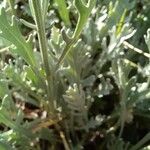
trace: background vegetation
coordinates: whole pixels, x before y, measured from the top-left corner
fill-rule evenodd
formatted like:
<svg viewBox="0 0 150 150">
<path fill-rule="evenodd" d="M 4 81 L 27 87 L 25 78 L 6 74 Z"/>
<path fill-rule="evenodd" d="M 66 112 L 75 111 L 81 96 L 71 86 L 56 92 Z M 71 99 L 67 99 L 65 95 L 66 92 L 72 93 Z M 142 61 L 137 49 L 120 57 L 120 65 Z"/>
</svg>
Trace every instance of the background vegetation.
<svg viewBox="0 0 150 150">
<path fill-rule="evenodd" d="M 150 150 L 150 28 L 150 0 L 57 0 L 1 0 L 0 3 L 0 150 L 92 150 Z"/>
</svg>

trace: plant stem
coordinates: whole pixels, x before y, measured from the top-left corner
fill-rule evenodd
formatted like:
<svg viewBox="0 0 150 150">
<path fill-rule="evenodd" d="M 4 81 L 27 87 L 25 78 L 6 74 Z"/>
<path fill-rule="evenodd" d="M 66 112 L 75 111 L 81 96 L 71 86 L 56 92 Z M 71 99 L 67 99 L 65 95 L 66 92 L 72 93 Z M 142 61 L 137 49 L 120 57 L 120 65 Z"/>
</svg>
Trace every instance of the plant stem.
<svg viewBox="0 0 150 150">
<path fill-rule="evenodd" d="M 42 56 L 42 58 L 43 62 L 46 75 L 47 85 L 47 96 L 49 101 L 49 105 L 51 113 L 54 113 L 54 109 L 53 96 L 52 97 L 53 93 L 53 89 L 51 88 L 54 88 L 51 83 L 53 82 L 52 76 L 49 64 L 48 57 L 48 49 L 46 37 L 45 28 L 45 21 L 44 21 L 42 16 L 41 7 L 39 1 L 40 0 L 32 0 L 34 12 L 35 14 L 35 24 L 36 22 L 38 36 L 40 49 Z"/>
<path fill-rule="evenodd" d="M 150 140 L 150 132 L 146 134 L 137 144 L 133 146 L 130 150 L 137 150 L 143 145 Z"/>
<path fill-rule="evenodd" d="M 72 48 L 74 45 L 76 41 L 77 40 L 73 39 L 68 43 L 67 44 L 64 49 L 61 55 L 58 60 L 58 63 L 56 65 L 55 71 L 57 71 L 60 65 L 63 61 L 68 53 Z"/>
<path fill-rule="evenodd" d="M 58 132 L 60 133 L 60 136 L 63 142 L 65 150 L 70 150 L 69 145 L 63 132 L 63 131 Z"/>
<path fill-rule="evenodd" d="M 145 51 L 135 47 L 126 41 L 124 41 L 123 44 L 124 46 L 140 54 L 141 54 L 150 59 L 150 54 L 145 52 L 143 52 Z"/>
</svg>

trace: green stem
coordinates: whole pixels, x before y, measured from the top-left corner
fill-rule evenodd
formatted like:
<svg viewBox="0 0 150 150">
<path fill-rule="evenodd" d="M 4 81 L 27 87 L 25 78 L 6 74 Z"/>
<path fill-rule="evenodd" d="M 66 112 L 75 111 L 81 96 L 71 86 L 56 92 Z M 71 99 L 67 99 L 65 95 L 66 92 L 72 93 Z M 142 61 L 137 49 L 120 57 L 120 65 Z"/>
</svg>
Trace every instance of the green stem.
<svg viewBox="0 0 150 150">
<path fill-rule="evenodd" d="M 77 40 L 72 39 L 69 43 L 68 42 L 64 49 L 59 59 L 57 64 L 56 65 L 55 71 L 57 71 L 60 65 L 63 61 L 66 55 L 67 55 L 74 45 L 76 41 Z"/>
<path fill-rule="evenodd" d="M 50 110 L 51 113 L 54 113 L 54 109 L 53 96 L 52 97 L 53 93 L 53 88 L 52 83 L 53 81 L 51 72 L 48 59 L 48 49 L 46 37 L 45 28 L 45 23 L 42 16 L 41 7 L 39 1 L 40 0 L 32 0 L 33 7 L 35 15 L 35 24 L 36 22 L 38 36 L 40 49 L 42 56 L 42 58 L 43 62 L 46 75 L 47 85 L 47 94 L 49 102 Z"/>
<path fill-rule="evenodd" d="M 130 150 L 136 150 L 140 149 L 140 147 L 144 145 L 144 144 L 150 140 L 150 132 L 146 134 L 143 138 L 143 139 L 140 140 L 137 144 L 133 146 Z"/>
</svg>

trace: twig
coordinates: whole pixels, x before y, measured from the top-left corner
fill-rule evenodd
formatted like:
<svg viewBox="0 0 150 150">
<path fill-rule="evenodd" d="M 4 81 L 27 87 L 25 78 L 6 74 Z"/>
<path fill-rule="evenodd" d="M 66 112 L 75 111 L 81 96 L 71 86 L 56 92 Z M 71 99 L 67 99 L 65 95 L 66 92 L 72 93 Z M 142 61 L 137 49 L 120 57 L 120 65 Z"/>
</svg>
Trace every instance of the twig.
<svg viewBox="0 0 150 150">
<path fill-rule="evenodd" d="M 55 125 L 63 119 L 61 118 L 57 119 L 59 118 L 54 119 L 50 118 L 46 119 L 48 118 L 44 119 L 45 120 L 41 122 L 37 125 L 36 126 L 36 127 L 32 129 L 33 134 L 34 133 L 39 131 L 43 128 L 46 128 L 50 126 Z"/>
<path fill-rule="evenodd" d="M 66 150 L 70 150 L 69 145 L 67 142 L 66 138 L 63 132 L 63 131 L 58 132 L 60 133 L 60 136 L 63 142 L 65 149 Z"/>
<path fill-rule="evenodd" d="M 124 41 L 123 44 L 124 46 L 140 54 L 141 54 L 150 59 L 150 54 L 145 52 L 142 52 L 144 51 L 140 49 L 135 47 L 126 41 Z"/>
</svg>

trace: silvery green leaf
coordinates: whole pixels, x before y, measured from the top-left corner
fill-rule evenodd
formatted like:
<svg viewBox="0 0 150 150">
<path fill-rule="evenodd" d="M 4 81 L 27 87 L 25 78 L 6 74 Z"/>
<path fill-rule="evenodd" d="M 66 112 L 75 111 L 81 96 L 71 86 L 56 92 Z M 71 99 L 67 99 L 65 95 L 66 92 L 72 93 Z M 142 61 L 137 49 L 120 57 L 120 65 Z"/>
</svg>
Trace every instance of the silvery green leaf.
<svg viewBox="0 0 150 150">
<path fill-rule="evenodd" d="M 104 120 L 105 117 L 101 115 L 97 115 L 95 118 L 91 118 L 87 123 L 85 127 L 86 130 L 93 129 L 97 128 L 96 127 L 101 125 Z"/>
<path fill-rule="evenodd" d="M 97 0 L 88 0 L 88 1 L 87 5 L 82 2 L 82 0 L 74 0 L 74 4 L 78 11 L 79 15 L 78 20 L 75 31 L 73 37 L 73 38 L 77 38 L 80 34 L 82 30 L 84 27 L 85 23 L 86 23 L 91 12 L 95 5 L 96 1 Z"/>
<path fill-rule="evenodd" d="M 1 9 L 0 12 L 0 36 L 4 38 L 13 44 L 12 48 L 11 49 L 12 52 L 17 54 L 21 56 L 26 62 L 32 66 L 35 66 L 36 62 L 35 61 L 33 52 L 31 44 L 27 42 L 26 41 L 19 30 L 18 26 L 16 22 L 13 17 L 13 20 L 11 25 L 7 19 L 6 13 L 4 9 Z"/>
<path fill-rule="evenodd" d="M 148 47 L 149 51 L 150 54 L 150 27 L 147 31 L 147 35 L 144 35 L 145 41 Z"/>
<path fill-rule="evenodd" d="M 92 75 L 86 78 L 82 81 L 82 85 L 85 87 L 89 87 L 88 86 L 90 87 L 93 86 L 94 82 L 96 79 L 95 75 Z"/>
<path fill-rule="evenodd" d="M 148 64 L 143 68 L 142 69 L 141 74 L 142 72 L 143 76 L 148 76 L 146 77 L 150 76 L 150 64 Z"/>
<path fill-rule="evenodd" d="M 99 97 L 103 97 L 105 95 L 109 95 L 112 89 L 113 89 L 113 85 L 110 83 L 110 79 L 107 78 L 106 80 L 103 76 L 100 76 L 100 79 L 101 83 L 100 83 L 96 92 L 96 95 Z"/>
<path fill-rule="evenodd" d="M 35 15 L 33 5 L 32 0 L 28 0 L 31 13 L 32 17 L 35 18 Z"/>
<path fill-rule="evenodd" d="M 148 82 L 144 82 L 142 83 L 137 83 L 138 91 L 138 92 L 142 92 L 146 90 L 148 88 L 149 84 Z"/>
<path fill-rule="evenodd" d="M 61 18 L 64 22 L 66 26 L 70 26 L 71 24 L 69 16 L 69 10 L 67 8 L 66 1 L 64 0 L 55 0 L 55 2 L 57 5 L 58 11 L 61 17 Z"/>
<path fill-rule="evenodd" d="M 64 94 L 63 97 L 64 99 L 68 105 L 68 106 L 71 110 L 80 112 L 80 114 L 83 110 L 84 112 L 85 106 L 85 95 L 83 89 L 82 91 L 82 87 L 80 84 L 79 89 L 77 85 L 78 84 L 74 84 L 72 88 L 71 85 L 66 92 L 65 96 Z"/>
<path fill-rule="evenodd" d="M 46 20 L 48 7 L 49 5 L 49 0 L 41 0 L 41 11 L 43 15 L 43 17 L 44 23 Z"/>
</svg>

